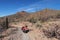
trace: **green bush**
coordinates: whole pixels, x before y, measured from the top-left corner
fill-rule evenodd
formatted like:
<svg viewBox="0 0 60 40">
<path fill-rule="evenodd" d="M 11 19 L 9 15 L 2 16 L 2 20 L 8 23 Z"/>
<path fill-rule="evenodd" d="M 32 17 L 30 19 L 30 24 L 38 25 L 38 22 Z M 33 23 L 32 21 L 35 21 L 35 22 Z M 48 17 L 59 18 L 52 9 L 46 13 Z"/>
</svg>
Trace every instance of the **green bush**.
<svg viewBox="0 0 60 40">
<path fill-rule="evenodd" d="M 37 19 L 32 18 L 29 20 L 28 21 L 32 23 L 36 23 L 37 21 Z"/>
</svg>

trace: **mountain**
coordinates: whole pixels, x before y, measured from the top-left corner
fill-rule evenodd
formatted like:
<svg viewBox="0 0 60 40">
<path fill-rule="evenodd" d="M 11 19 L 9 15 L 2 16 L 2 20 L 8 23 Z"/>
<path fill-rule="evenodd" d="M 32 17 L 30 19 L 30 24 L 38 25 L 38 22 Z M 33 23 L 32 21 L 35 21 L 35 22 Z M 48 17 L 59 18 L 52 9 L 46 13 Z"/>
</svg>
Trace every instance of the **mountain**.
<svg viewBox="0 0 60 40">
<path fill-rule="evenodd" d="M 40 20 L 45 21 L 51 18 L 54 19 L 60 18 L 60 10 L 56 10 L 48 9 L 43 9 L 43 10 L 36 12 L 35 12 L 30 15 L 29 15 L 28 19 L 33 19 L 34 18 L 36 20 Z"/>
<path fill-rule="evenodd" d="M 50 18 L 60 18 L 59 14 L 60 16 L 60 10 L 56 10 L 48 9 L 47 8 L 33 13 L 29 13 L 24 11 L 18 12 L 15 14 L 7 16 L 6 17 L 8 17 L 10 23 L 11 22 L 15 22 L 24 21 L 28 21 L 32 19 L 41 20 L 46 20 Z M 4 20 L 5 18 L 5 17 L 1 17 L 3 18 L 0 18 L 0 20 Z"/>
<path fill-rule="evenodd" d="M 9 21 L 14 21 L 21 20 L 21 21 L 26 18 L 29 14 L 28 12 L 22 11 L 20 12 L 18 12 L 15 14 L 7 16 L 9 19 Z"/>
</svg>

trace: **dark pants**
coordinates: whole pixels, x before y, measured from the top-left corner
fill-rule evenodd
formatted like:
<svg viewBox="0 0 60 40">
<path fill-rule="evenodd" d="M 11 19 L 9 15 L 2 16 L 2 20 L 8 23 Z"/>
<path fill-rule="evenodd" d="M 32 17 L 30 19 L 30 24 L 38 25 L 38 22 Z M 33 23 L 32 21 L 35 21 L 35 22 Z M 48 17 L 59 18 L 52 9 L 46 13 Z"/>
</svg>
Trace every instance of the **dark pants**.
<svg viewBox="0 0 60 40">
<path fill-rule="evenodd" d="M 23 30 L 24 33 L 28 33 L 30 31 L 28 30 Z"/>
</svg>

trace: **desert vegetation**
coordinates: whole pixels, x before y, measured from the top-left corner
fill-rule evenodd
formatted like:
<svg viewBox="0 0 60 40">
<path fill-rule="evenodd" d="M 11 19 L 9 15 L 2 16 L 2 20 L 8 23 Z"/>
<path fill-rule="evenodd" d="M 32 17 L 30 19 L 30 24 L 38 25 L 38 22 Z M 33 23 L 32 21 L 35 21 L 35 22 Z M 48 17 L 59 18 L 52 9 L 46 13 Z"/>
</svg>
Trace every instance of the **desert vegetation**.
<svg viewBox="0 0 60 40">
<path fill-rule="evenodd" d="M 24 36 L 25 35 L 28 38 L 27 36 L 31 34 L 32 35 L 32 38 L 31 39 L 34 39 L 35 38 L 35 40 L 44 40 L 44 38 L 47 40 L 49 40 L 50 39 L 51 40 L 51 39 L 54 40 L 54 39 L 51 38 L 54 38 L 58 40 L 60 40 L 60 10 L 51 10 L 51 9 L 46 9 L 36 12 L 30 14 L 30 13 L 23 11 L 22 12 L 18 12 L 15 14 L 3 17 L 0 18 L 0 29 L 1 31 L 0 31 L 0 38 L 3 38 L 1 40 L 16 40 L 16 39 L 22 40 L 22 39 L 19 39 L 19 36 L 21 38 L 21 34 Z M 28 25 L 29 26 L 29 28 L 32 28 L 33 30 L 32 32 L 27 33 L 26 35 L 23 32 L 21 32 L 20 27 L 22 23 L 22 25 Z M 11 24 L 15 26 L 17 25 L 17 27 L 11 27 L 11 25 L 8 25 Z M 17 36 L 18 38 L 14 39 Z M 40 31 L 42 31 L 41 33 Z M 34 34 L 36 34 L 35 36 Z M 38 35 L 40 36 L 38 37 Z M 26 22 L 24 23 L 24 22 Z M 20 33 L 22 33 L 20 34 Z M 41 37 L 41 36 L 43 36 Z M 43 38 L 43 37 L 45 37 Z M 38 31 L 37 31 L 38 30 Z M 43 34 L 43 35 L 42 34 Z M 23 38 L 23 37 L 22 37 Z M 40 39 L 39 39 L 40 38 Z"/>
</svg>

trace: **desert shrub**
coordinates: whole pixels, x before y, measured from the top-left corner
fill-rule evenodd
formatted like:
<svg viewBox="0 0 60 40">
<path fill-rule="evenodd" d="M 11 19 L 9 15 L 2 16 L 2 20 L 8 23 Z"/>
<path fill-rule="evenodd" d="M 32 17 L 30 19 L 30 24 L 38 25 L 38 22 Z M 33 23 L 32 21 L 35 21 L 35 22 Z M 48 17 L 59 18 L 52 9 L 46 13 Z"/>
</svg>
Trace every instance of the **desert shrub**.
<svg viewBox="0 0 60 40">
<path fill-rule="evenodd" d="M 36 27 L 36 28 L 40 28 L 39 29 L 43 26 L 41 24 L 37 24 Z"/>
<path fill-rule="evenodd" d="M 43 28 L 43 32 L 46 37 L 51 38 L 55 37 L 56 38 L 60 40 L 60 27 L 59 26 L 55 24 L 56 25 L 51 24 L 51 26 L 47 26 Z"/>
<path fill-rule="evenodd" d="M 51 38 L 56 36 L 55 31 L 47 31 L 45 30 L 43 31 L 46 37 Z"/>
<path fill-rule="evenodd" d="M 39 21 L 44 22 L 48 20 L 50 18 L 46 17 L 41 17 L 43 18 L 39 18 Z"/>
<path fill-rule="evenodd" d="M 5 27 L 5 22 L 2 22 L 1 25 L 4 29 Z"/>
<path fill-rule="evenodd" d="M 37 19 L 32 18 L 28 20 L 28 21 L 32 23 L 36 23 Z"/>
<path fill-rule="evenodd" d="M 56 18 L 60 18 L 60 13 L 56 15 Z"/>
<path fill-rule="evenodd" d="M 6 20 L 2 22 L 1 23 L 0 25 L 4 28 L 8 29 L 8 25 L 9 27 L 8 23 L 9 25 L 8 18 L 6 18 Z"/>
<path fill-rule="evenodd" d="M 60 40 L 60 28 L 58 28 L 56 32 L 56 38 L 58 38 Z"/>
</svg>

